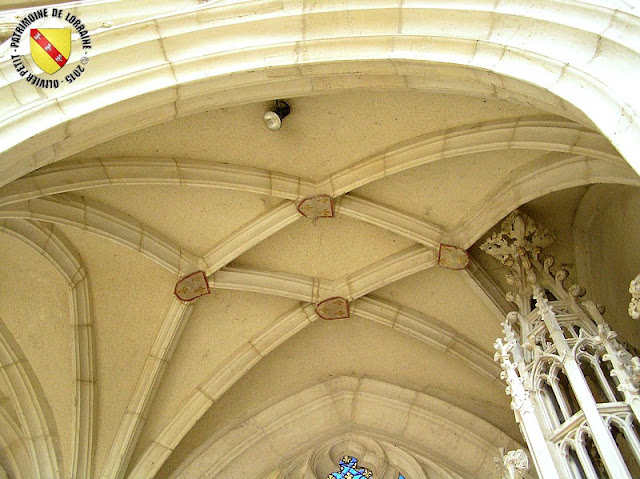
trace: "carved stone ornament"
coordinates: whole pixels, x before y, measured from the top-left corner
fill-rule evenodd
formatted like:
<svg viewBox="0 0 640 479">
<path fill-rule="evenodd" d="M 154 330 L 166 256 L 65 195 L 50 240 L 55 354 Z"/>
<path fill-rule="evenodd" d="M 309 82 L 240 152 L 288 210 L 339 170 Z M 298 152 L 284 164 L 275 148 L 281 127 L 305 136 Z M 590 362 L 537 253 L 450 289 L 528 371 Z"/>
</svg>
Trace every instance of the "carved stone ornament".
<svg viewBox="0 0 640 479">
<path fill-rule="evenodd" d="M 512 410 L 523 412 L 532 410 L 532 405 L 529 392 L 524 386 L 524 378 L 518 376 L 517 369 L 517 365 L 512 361 L 510 356 L 512 351 L 516 345 L 516 341 L 504 341 L 499 337 L 494 344 L 495 351 L 494 360 L 500 364 L 502 371 L 499 377 L 509 385 L 505 389 L 505 393 L 512 398 L 511 405 Z"/>
<path fill-rule="evenodd" d="M 541 287 L 552 292 L 556 298 L 571 301 L 586 294 L 584 288 L 578 285 L 567 287 L 564 283 L 569 274 L 568 269 L 562 266 L 555 271 L 550 270 L 554 263 L 554 258 L 548 254 L 543 255 L 543 249 L 552 244 L 554 240 L 553 235 L 544 227 L 537 224 L 523 212 L 516 210 L 510 214 L 501 222 L 500 229 L 485 241 L 480 247 L 483 251 L 497 259 L 508 268 L 506 275 L 506 282 L 514 289 L 506 294 L 507 301 L 514 303 L 524 316 L 529 313 L 529 298 L 534 290 Z"/>
<path fill-rule="evenodd" d="M 594 344 L 601 345 L 607 349 L 607 353 L 603 357 L 604 360 L 610 360 L 615 369 L 611 374 L 617 377 L 619 383 L 618 390 L 624 392 L 637 394 L 640 389 L 640 358 L 632 356 L 616 339 L 617 333 L 611 330 L 607 324 L 602 324 L 597 326 L 597 334 L 593 338 Z"/>
<path fill-rule="evenodd" d="M 187 302 L 192 301 L 201 296 L 210 294 L 210 290 L 205 271 L 197 271 L 179 280 L 175 286 L 174 293 L 181 301 Z"/>
<path fill-rule="evenodd" d="M 469 254 L 463 249 L 452 245 L 440 244 L 438 259 L 438 265 L 446 269 L 459 270 L 465 269 L 469 262 Z"/>
<path fill-rule="evenodd" d="M 554 240 L 553 235 L 545 228 L 536 224 L 529 216 L 518 210 L 509 214 L 502 222 L 499 231 L 495 233 L 479 247 L 488 254 L 498 259 L 504 264 L 510 266 L 518 259 L 526 259 L 528 255 L 537 257 L 542 249 L 552 244 Z"/>
<path fill-rule="evenodd" d="M 320 318 L 327 320 L 346 319 L 350 317 L 349 303 L 346 299 L 339 297 L 335 297 L 324 300 L 316 306 L 315 311 Z"/>
<path fill-rule="evenodd" d="M 313 220 L 320 218 L 330 218 L 334 217 L 334 210 L 333 199 L 328 195 L 318 195 L 305 198 L 299 203 L 297 209 L 304 216 Z"/>
<path fill-rule="evenodd" d="M 512 465 L 517 471 L 525 473 L 529 471 L 529 462 L 528 457 L 526 453 L 523 449 L 519 449 L 510 451 L 504 456 L 503 461 L 506 467 Z"/>
<path fill-rule="evenodd" d="M 507 384 L 506 393 L 511 396 L 511 406 L 536 465 L 545 470 L 540 477 L 566 477 L 559 474 L 557 460 L 564 463 L 566 458 L 554 458 L 546 443 L 550 435 L 557 445 L 575 433 L 566 426 L 557 410 L 562 394 L 557 395 L 558 402 L 540 400 L 540 393 L 555 395 L 559 378 L 551 369 L 550 360 L 558 361 L 571 384 L 582 387 L 581 394 L 575 393 L 581 405 L 592 405 L 593 413 L 585 407 L 583 413 L 587 422 L 603 426 L 602 431 L 594 431 L 594 441 L 598 441 L 601 433 L 607 429 L 604 411 L 596 410 L 596 401 L 590 393 L 585 377 L 590 369 L 607 360 L 610 374 L 617 382 L 617 389 L 624 394 L 624 401 L 636 412 L 639 406 L 640 359 L 631 355 L 620 343 L 602 317 L 604 309 L 592 301 L 578 301 L 586 292 L 579 284 L 567 285 L 569 270 L 562 266 L 552 271 L 554 258 L 541 252 L 554 241 L 551 234 L 520 211 L 514 211 L 502 222 L 499 230 L 482 244 L 481 249 L 498 260 L 507 267 L 506 282 L 516 290 L 506 297 L 518 309 L 508 313 L 503 324 L 504 339 L 496 340 L 494 357 L 502 369 L 500 376 Z M 503 479 L 522 479 L 527 477 L 529 460 L 524 450 L 515 450 L 502 455 L 502 461 L 496 461 Z M 592 348 L 598 352 L 590 364 L 585 364 L 579 355 L 584 348 Z M 640 295 L 640 275 L 631 285 L 630 291 L 637 302 Z M 561 420 L 550 427 L 548 420 L 540 420 L 549 415 L 557 414 Z M 615 458 L 613 454 L 601 456 L 609 471 Z M 632 300 L 628 313 L 640 316 L 639 305 Z M 562 413 L 568 421 L 576 411 Z M 620 473 L 611 476 L 623 477 Z"/>
<path fill-rule="evenodd" d="M 494 458 L 494 460 L 496 467 L 504 479 L 516 479 L 525 478 L 529 470 L 529 461 L 527 453 L 522 449 L 520 449 L 509 451 L 505 454 L 503 449 L 501 447 L 500 452 L 501 457 Z"/>
<path fill-rule="evenodd" d="M 640 319 L 640 273 L 635 279 L 631 281 L 629 291 L 632 296 L 628 311 L 630 316 L 634 319 Z"/>
</svg>

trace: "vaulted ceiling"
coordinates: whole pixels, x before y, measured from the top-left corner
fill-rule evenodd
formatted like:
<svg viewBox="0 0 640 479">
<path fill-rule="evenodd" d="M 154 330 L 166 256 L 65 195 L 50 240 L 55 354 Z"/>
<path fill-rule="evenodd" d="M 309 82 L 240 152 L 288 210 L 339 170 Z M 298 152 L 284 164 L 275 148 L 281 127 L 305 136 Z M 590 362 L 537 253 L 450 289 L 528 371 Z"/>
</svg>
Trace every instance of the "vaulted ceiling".
<svg viewBox="0 0 640 479">
<path fill-rule="evenodd" d="M 514 448 L 523 443 L 491 355 L 508 305 L 502 293 L 508 288 L 498 264 L 476 247 L 502 218 L 519 206 L 553 231 L 557 239 L 550 252 L 609 309 L 607 318 L 624 339 L 640 346 L 640 334 L 626 314 L 628 282 L 640 271 L 638 251 L 640 232 L 640 178 L 603 135 L 578 111 L 484 93 L 382 85 L 360 79 L 352 88 L 283 94 L 293 110 L 278 132 L 266 130 L 261 116 L 281 94 L 275 87 L 271 99 L 236 100 L 163 121 L 143 121 L 120 132 L 103 132 L 30 167 L 8 165 L 0 193 L 0 450 L 0 462 L 10 477 L 195 478 L 294 478 L 314 464 L 313 473 L 325 477 L 331 464 L 319 459 L 337 444 L 354 444 L 388 459 L 382 470 L 402 471 L 408 478 L 494 478 L 493 458 L 499 447 Z M 176 282 L 194 271 L 205 271 L 211 292 L 187 304 L 173 295 Z M 324 320 L 316 312 L 316 304 L 337 296 L 349 302 L 349 319 Z M 331 198 L 333 217 L 307 218 L 297 209 L 306 197 Z"/>
</svg>

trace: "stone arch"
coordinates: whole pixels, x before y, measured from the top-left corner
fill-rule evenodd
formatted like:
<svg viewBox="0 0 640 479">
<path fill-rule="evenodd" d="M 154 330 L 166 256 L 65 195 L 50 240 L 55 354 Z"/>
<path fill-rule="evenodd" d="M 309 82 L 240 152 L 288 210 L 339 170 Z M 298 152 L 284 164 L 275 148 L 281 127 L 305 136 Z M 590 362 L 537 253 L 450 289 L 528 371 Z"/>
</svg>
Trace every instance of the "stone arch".
<svg viewBox="0 0 640 479">
<path fill-rule="evenodd" d="M 277 467 L 283 472 L 307 473 L 303 477 L 324 477 L 331 471 L 333 455 L 354 451 L 368 458 L 368 465 L 385 478 L 387 471 L 398 471 L 394 467 L 402 467 L 420 477 L 420 469 L 438 470 L 445 473 L 427 477 L 447 478 L 460 477 L 489 478 L 495 475 L 493 459 L 497 447 L 518 447 L 512 439 L 475 416 L 423 393 L 367 378 L 360 379 L 346 376 L 331 379 L 290 396 L 254 414 L 242 422 L 205 441 L 170 479 L 180 479 L 194 476 L 211 478 L 224 477 L 268 477 Z M 407 459 L 404 463 L 390 452 L 389 442 L 418 461 Z M 443 428 L 460 432 L 448 441 L 442 433 Z M 252 456 L 256 450 L 265 451 L 261 457 Z M 132 478 L 141 472 L 133 469 Z M 138 477 L 150 477 L 144 473 Z"/>
<path fill-rule="evenodd" d="M 93 426 L 94 408 L 94 373 L 93 338 L 88 277 L 78 253 L 70 242 L 50 224 L 42 224 L 25 220 L 13 220 L 9 219 L 0 221 L 0 232 L 4 232 L 26 244 L 45 257 L 59 273 L 69 288 L 74 347 L 73 364 L 75 389 L 72 456 L 70 470 L 70 477 L 90 477 L 92 468 L 94 430 Z M 34 411 L 24 415 L 25 423 L 21 425 L 29 431 L 36 426 L 42 429 L 43 438 L 29 435 L 27 441 L 46 441 L 49 452 L 45 451 L 34 442 L 37 461 L 32 457 L 33 469 L 44 478 L 58 476 L 58 466 L 50 466 L 46 460 L 55 461 L 55 457 L 49 424 L 54 422 L 44 414 L 44 407 L 38 404 L 39 399 L 36 394 L 33 398 L 17 398 L 24 407 L 34 408 Z M 26 376 L 25 381 L 37 382 L 37 378 Z M 38 424 L 35 418 L 36 412 L 40 416 Z M 34 389 L 33 385 L 27 389 Z"/>
<path fill-rule="evenodd" d="M 19 418 L 33 472 L 35 478 L 42 479 L 49 477 L 58 478 L 60 474 L 55 443 L 56 437 L 55 426 L 48 405 L 42 396 L 39 384 L 24 355 L 3 322 L 0 321 L 0 371 L 11 395 L 11 400 Z"/>
<path fill-rule="evenodd" d="M 94 57 L 93 73 L 83 85 L 70 86 L 46 99 L 18 98 L 11 86 L 20 79 L 16 72 L 1 89 L 11 100 L 10 115 L 3 123 L 2 184 L 81 149 L 131 131 L 210 108 L 282 96 L 309 95 L 332 89 L 358 86 L 463 91 L 532 103 L 597 127 L 636 170 L 640 169 L 640 123 L 637 113 L 640 102 L 636 89 L 640 67 L 636 16 L 610 8 L 582 3 L 550 2 L 555 7 L 536 10 L 517 5 L 469 6 L 460 2 L 402 7 L 393 2 L 352 1 L 347 7 L 310 5 L 269 0 L 246 11 L 245 4 L 210 5 L 97 33 L 107 47 Z M 118 65 L 118 58 L 125 53 L 138 60 L 132 65 Z M 330 21 L 330 32 L 320 25 Z"/>
</svg>

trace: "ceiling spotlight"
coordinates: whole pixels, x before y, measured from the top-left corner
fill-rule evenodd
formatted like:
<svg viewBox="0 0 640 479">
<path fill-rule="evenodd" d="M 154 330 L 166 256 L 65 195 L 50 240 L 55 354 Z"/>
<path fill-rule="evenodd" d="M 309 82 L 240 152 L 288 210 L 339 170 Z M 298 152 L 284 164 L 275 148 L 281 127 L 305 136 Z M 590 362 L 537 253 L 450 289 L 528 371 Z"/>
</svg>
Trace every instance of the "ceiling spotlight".
<svg viewBox="0 0 640 479">
<path fill-rule="evenodd" d="M 266 126 L 269 130 L 276 131 L 280 129 L 282 125 L 282 121 L 290 112 L 290 107 L 285 101 L 281 100 L 276 100 L 276 106 L 275 110 L 271 111 L 267 111 L 263 116 L 263 120 Z"/>
</svg>

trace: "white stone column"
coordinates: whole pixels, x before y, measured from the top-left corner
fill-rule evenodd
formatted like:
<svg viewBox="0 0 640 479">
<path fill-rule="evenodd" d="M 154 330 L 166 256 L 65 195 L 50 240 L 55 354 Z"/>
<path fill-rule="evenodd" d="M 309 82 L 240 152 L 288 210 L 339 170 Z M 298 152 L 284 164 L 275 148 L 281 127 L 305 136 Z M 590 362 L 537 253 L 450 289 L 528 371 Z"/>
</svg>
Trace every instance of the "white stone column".
<svg viewBox="0 0 640 479">
<path fill-rule="evenodd" d="M 505 344 L 501 339 L 497 339 L 494 346 L 497 351 L 494 359 L 500 363 L 503 370 L 500 377 L 508 383 L 507 393 L 512 397 L 511 407 L 519 424 L 537 470 L 540 477 L 546 479 L 561 479 L 541 427 L 536 416 L 535 411 L 528 392 L 524 387 L 522 380 L 516 372 L 516 365 L 510 360 L 509 355 L 514 343 Z"/>
<path fill-rule="evenodd" d="M 542 290 L 538 288 L 534 294 L 540 314 L 552 338 L 563 363 L 565 372 L 591 431 L 593 440 L 610 477 L 617 479 L 632 479 L 619 450 L 608 428 L 598 410 L 597 405 L 579 364 L 577 362 L 562 332 L 554 312 L 549 305 Z"/>
<path fill-rule="evenodd" d="M 640 391 L 638 387 L 638 373 L 640 369 L 640 364 L 638 364 L 638 358 L 634 358 L 616 341 L 617 333 L 613 332 L 602 317 L 595 304 L 589 301 L 582 304 L 596 322 L 598 329 L 598 335 L 594 338 L 596 342 L 604 347 L 607 353 L 602 359 L 610 361 L 615 375 L 618 379 L 619 385 L 618 389 L 622 392 L 626 403 L 629 404 L 637 418 L 640 418 Z"/>
</svg>

